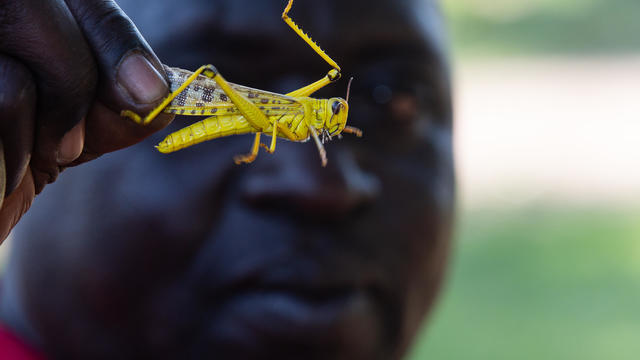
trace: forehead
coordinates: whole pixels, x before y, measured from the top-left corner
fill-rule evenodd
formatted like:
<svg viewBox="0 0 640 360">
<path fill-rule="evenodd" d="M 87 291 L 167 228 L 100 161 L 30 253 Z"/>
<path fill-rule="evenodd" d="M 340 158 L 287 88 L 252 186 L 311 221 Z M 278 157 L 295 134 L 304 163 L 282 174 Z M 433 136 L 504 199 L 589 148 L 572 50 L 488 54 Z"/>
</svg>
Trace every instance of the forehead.
<svg viewBox="0 0 640 360">
<path fill-rule="evenodd" d="M 119 4 L 137 25 L 143 34 L 161 56 L 169 61 L 186 57 L 192 52 L 206 56 L 224 52 L 246 52 L 253 48 L 259 49 L 265 58 L 274 52 L 284 57 L 302 60 L 313 59 L 312 63 L 319 67 L 326 67 L 312 51 L 296 51 L 302 48 L 293 45 L 295 41 L 300 41 L 282 21 L 280 17 L 285 2 L 280 0 L 215 0 L 156 0 L 152 2 L 133 0 L 120 0 Z M 354 57 L 353 49 L 364 49 L 358 53 L 363 57 L 376 57 L 386 55 L 407 56 L 406 48 L 417 47 L 427 52 L 441 55 L 443 35 L 439 12 L 433 1 L 425 0 L 420 1 L 356 0 L 345 2 L 334 0 L 320 1 L 297 1 L 292 12 L 295 21 L 335 58 L 342 59 Z M 405 49 L 404 54 L 398 53 L 397 49 Z M 262 59 L 261 64 L 267 63 L 269 59 Z M 277 67 L 277 63 L 271 63 L 272 67 Z"/>
<path fill-rule="evenodd" d="M 444 52 L 442 25 L 436 3 L 428 0 L 355 0 L 347 2 L 336 0 L 315 1 L 297 0 L 291 14 L 295 21 L 339 63 L 344 73 L 341 82 L 326 87 L 312 96 L 324 99 L 346 94 L 346 77 L 354 76 L 351 121 L 360 122 L 359 117 L 372 117 L 355 104 L 365 99 L 379 100 L 382 89 L 387 95 L 402 94 L 406 100 L 400 104 L 417 104 L 430 112 L 435 122 L 446 125 L 451 123 L 447 67 Z M 165 64 L 193 70 L 204 63 L 214 63 L 229 81 L 261 89 L 284 93 L 311 83 L 325 74 L 329 67 L 280 19 L 285 0 L 222 0 L 218 1 L 202 0 L 155 0 L 152 7 L 139 0 L 121 0 L 120 4 L 136 23 Z M 353 125 L 367 125 L 366 120 Z"/>
<path fill-rule="evenodd" d="M 266 29 L 266 25 L 272 23 L 271 18 L 279 19 L 283 5 L 282 1 L 272 0 L 253 1 L 245 0 L 237 0 L 233 1 L 225 0 L 214 1 L 206 0 L 183 0 L 179 1 L 167 0 L 142 1 L 137 0 L 119 0 L 118 3 L 137 25 L 147 39 L 152 42 L 160 41 L 170 37 L 179 39 L 186 32 L 191 34 L 196 27 L 201 32 L 213 32 L 232 23 L 234 27 L 240 27 L 244 24 Z M 202 46 L 215 46 L 212 42 Z"/>
</svg>

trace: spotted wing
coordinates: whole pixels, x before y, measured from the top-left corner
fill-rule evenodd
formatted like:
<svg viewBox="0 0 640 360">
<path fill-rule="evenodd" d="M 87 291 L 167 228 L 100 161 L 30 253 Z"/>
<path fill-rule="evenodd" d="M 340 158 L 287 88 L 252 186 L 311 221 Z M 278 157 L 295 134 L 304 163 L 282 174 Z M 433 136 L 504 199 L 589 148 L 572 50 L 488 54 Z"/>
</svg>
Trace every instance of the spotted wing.
<svg viewBox="0 0 640 360">
<path fill-rule="evenodd" d="M 236 107 L 215 81 L 207 77 L 201 75 L 187 86 L 163 111 L 181 115 L 228 115 L 238 112 Z M 303 111 L 302 105 L 292 97 L 230 83 L 233 89 L 255 104 L 269 116 Z M 176 91 L 192 73 L 186 70 L 164 66 L 169 79 L 171 91 Z"/>
</svg>

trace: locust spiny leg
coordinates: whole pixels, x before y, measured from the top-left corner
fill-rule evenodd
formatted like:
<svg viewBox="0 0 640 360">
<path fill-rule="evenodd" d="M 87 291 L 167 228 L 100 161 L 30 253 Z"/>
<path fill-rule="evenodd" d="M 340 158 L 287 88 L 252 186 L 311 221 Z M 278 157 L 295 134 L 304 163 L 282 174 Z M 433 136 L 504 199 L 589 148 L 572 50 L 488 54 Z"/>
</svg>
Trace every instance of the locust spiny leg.
<svg viewBox="0 0 640 360">
<path fill-rule="evenodd" d="M 236 164 L 249 163 L 253 162 L 257 156 L 261 144 L 260 140 L 261 134 L 259 131 L 255 136 L 251 151 L 249 154 L 242 155 L 238 155 L 234 156 L 234 161 Z"/>
<path fill-rule="evenodd" d="M 337 81 L 341 77 L 340 66 L 305 33 L 302 30 L 288 15 L 288 14 L 291 9 L 293 4 L 293 0 L 289 0 L 282 14 L 282 18 L 287 25 L 300 37 L 321 57 L 330 65 L 333 69 L 328 72 L 327 76 L 314 83 L 287 94 L 288 95 L 294 97 L 304 97 L 309 96 L 330 83 Z"/>
<path fill-rule="evenodd" d="M 217 72 L 216 68 L 212 64 L 202 66 L 188 77 L 180 87 L 174 91 L 157 106 L 145 117 L 143 118 L 132 111 L 128 110 L 124 110 L 121 112 L 121 116 L 130 118 L 135 122 L 142 125 L 147 125 L 163 110 L 182 92 L 201 74 L 212 78 Z"/>
<path fill-rule="evenodd" d="M 307 34 L 303 32 L 301 28 L 287 15 L 291 9 L 294 0 L 289 0 L 289 1 L 282 14 L 282 18 L 284 22 L 288 25 L 319 55 L 331 66 L 339 72 L 340 68 L 338 64 L 319 47 Z"/>
<path fill-rule="evenodd" d="M 285 95 L 295 97 L 306 97 L 310 96 L 317 91 L 331 83 L 335 82 L 341 78 L 341 74 L 339 70 L 335 69 L 331 69 L 326 76 L 319 80 L 313 83 L 296 90 Z"/>
</svg>

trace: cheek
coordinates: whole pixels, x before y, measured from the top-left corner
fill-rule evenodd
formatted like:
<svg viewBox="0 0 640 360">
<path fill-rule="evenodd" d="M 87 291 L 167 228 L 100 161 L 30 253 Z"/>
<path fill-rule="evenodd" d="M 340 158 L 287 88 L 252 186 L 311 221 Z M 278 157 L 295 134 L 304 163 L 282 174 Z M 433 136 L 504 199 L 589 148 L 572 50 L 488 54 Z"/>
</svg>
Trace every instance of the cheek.
<svg viewBox="0 0 640 360">
<path fill-rule="evenodd" d="M 381 207 L 393 237 L 389 239 L 397 250 L 398 261 L 395 265 L 396 279 L 405 279 L 399 291 L 404 294 L 402 299 L 403 317 L 401 333 L 403 339 L 411 339 L 419 328 L 425 314 L 429 312 L 438 294 L 447 263 L 451 238 L 452 214 L 453 192 L 449 193 L 447 201 L 442 201 L 442 190 L 438 183 L 445 180 L 431 178 L 431 182 L 425 182 L 426 173 L 433 173 L 423 170 L 424 174 L 414 168 L 412 172 L 391 171 L 382 177 L 384 196 L 381 200 Z"/>
<path fill-rule="evenodd" d="M 406 342 L 414 336 L 425 314 L 430 310 L 439 290 L 448 256 L 448 250 L 450 241 L 451 219 L 450 207 L 444 205 L 440 198 L 440 191 L 433 181 L 424 180 L 434 173 L 414 164 L 403 166 L 401 159 L 396 164 L 384 162 L 376 173 L 382 184 L 381 196 L 377 200 L 367 218 L 366 224 L 358 224 L 358 231 L 365 234 L 369 253 L 368 259 L 375 259 L 393 281 L 393 292 L 392 307 L 399 311 L 394 328 L 398 330 L 399 338 Z"/>
<path fill-rule="evenodd" d="M 380 153 L 380 157 L 368 170 L 377 175 L 382 185 L 381 196 L 376 205 L 379 213 L 378 217 L 383 220 L 394 240 L 406 242 L 404 246 L 404 254 L 411 265 L 417 267 L 435 262 L 443 252 L 443 244 L 448 244 L 454 200 L 452 162 L 430 162 L 424 160 L 430 157 L 422 155 L 391 156 L 387 157 Z M 425 270 L 412 269 L 408 275 L 409 277 L 418 276 L 424 274 Z"/>
</svg>

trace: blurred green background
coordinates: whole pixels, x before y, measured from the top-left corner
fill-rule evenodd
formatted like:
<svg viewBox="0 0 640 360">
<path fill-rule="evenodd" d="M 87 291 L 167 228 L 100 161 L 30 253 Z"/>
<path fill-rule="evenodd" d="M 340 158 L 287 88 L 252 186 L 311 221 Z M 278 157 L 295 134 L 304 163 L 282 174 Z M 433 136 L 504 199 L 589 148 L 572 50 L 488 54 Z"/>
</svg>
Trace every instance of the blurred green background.
<svg viewBox="0 0 640 360">
<path fill-rule="evenodd" d="M 453 41 L 456 52 L 460 54 L 479 53 L 490 55 L 505 54 L 578 53 L 588 54 L 613 52 L 626 53 L 640 50 L 640 22 L 638 18 L 640 11 L 640 1 L 633 0 L 443 0 L 443 4 L 452 28 Z"/>
<path fill-rule="evenodd" d="M 637 359 L 640 355 L 640 176 L 637 170 L 640 150 L 639 105 L 640 69 L 640 0 L 447 0 L 442 3 L 450 25 L 456 94 L 456 152 L 460 185 L 458 227 L 448 278 L 439 302 L 414 347 L 410 359 Z"/>
<path fill-rule="evenodd" d="M 530 360 L 549 359 L 637 359 L 640 353 L 640 312 L 638 308 L 640 297 L 640 244 L 637 239 L 640 232 L 639 211 L 568 208 L 559 209 L 542 206 L 507 212 L 485 210 L 463 214 L 449 280 L 440 303 L 416 345 L 410 359 L 511 359 Z"/>
</svg>

